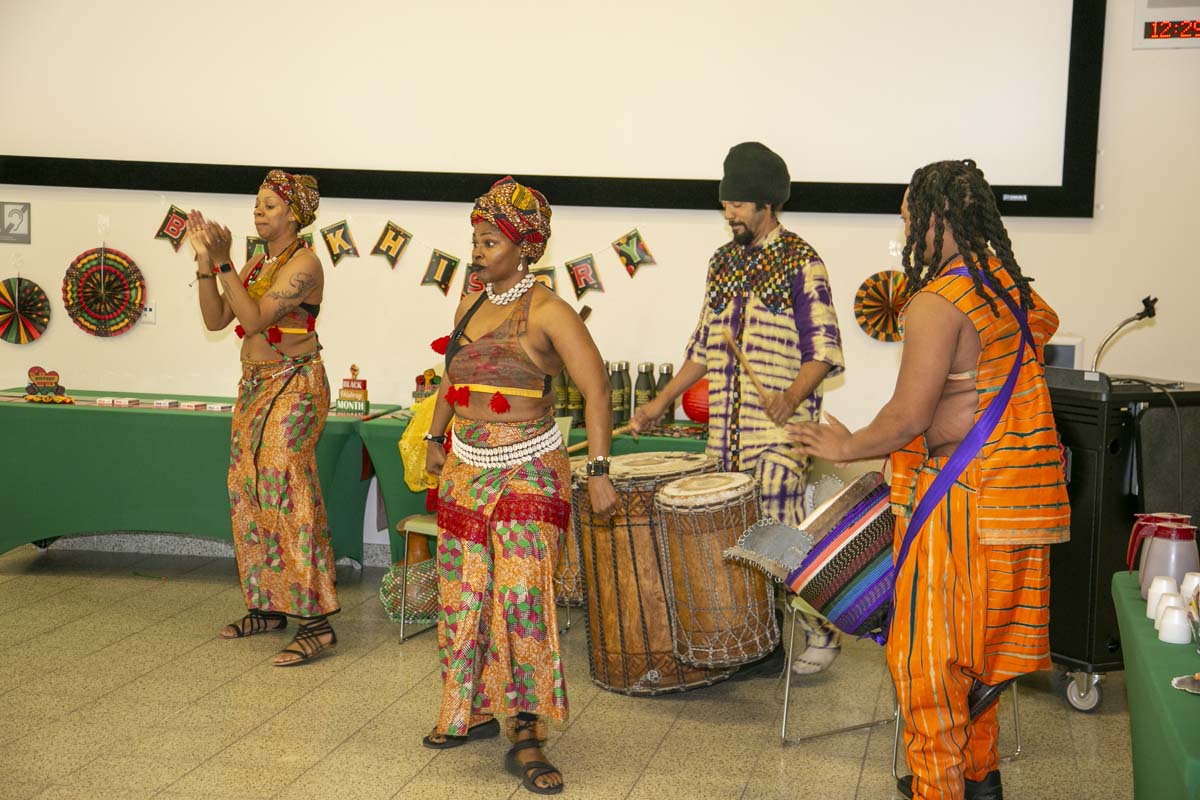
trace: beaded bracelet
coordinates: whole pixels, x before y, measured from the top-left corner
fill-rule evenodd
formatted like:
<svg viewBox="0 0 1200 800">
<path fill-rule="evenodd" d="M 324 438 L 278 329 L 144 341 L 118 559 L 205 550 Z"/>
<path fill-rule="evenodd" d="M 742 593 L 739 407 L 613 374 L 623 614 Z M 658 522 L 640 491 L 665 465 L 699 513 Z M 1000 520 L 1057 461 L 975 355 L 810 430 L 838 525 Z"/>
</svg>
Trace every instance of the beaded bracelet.
<svg viewBox="0 0 1200 800">
<path fill-rule="evenodd" d="M 587 477 L 606 476 L 610 474 L 611 459 L 609 457 L 599 456 L 586 462 L 585 469 L 585 473 Z"/>
</svg>

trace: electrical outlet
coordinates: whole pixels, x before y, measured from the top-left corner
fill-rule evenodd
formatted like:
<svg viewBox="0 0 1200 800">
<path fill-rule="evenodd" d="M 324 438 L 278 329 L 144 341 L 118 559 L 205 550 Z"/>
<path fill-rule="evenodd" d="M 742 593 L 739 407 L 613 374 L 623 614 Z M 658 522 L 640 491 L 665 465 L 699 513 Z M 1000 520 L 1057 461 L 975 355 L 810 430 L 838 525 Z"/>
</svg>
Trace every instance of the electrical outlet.
<svg viewBox="0 0 1200 800">
<path fill-rule="evenodd" d="M 142 323 L 148 325 L 156 325 L 156 306 L 152 303 L 148 303 L 143 306 L 143 310 L 139 320 Z"/>
</svg>

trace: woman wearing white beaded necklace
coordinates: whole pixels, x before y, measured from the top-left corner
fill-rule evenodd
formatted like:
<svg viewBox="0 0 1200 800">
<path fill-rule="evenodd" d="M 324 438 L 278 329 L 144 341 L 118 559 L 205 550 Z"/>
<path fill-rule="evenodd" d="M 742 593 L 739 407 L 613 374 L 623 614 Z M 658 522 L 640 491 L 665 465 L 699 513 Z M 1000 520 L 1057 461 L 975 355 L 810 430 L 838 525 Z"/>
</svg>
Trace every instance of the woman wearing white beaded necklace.
<svg viewBox="0 0 1200 800">
<path fill-rule="evenodd" d="M 600 354 L 578 314 L 553 292 L 537 284 L 527 269 L 542 256 L 550 231 L 551 209 L 540 194 L 506 177 L 477 201 L 472 213 L 474 266 L 487 291 L 466 296 L 456 312 L 454 333 L 434 342 L 434 349 L 446 354 L 446 369 L 429 434 L 426 461 L 427 472 L 439 476 L 439 651 L 456 655 L 443 666 L 443 693 L 436 727 L 422 742 L 431 749 L 446 749 L 498 734 L 497 716 L 507 717 L 511 747 L 504 764 L 529 790 L 539 794 L 560 793 L 564 780 L 542 751 L 548 720 L 563 724 L 569 714 L 558 641 L 553 579 L 558 547 L 569 520 L 571 475 L 562 437 L 552 417 L 549 378 L 565 366 L 586 398 L 589 463 L 588 493 L 596 513 L 612 513 L 618 500 L 607 473 L 611 428 L 609 383 Z M 449 457 L 442 446 L 448 435 L 453 444 Z"/>
<path fill-rule="evenodd" d="M 534 285 L 535 279 L 532 273 L 526 273 L 524 277 L 513 286 L 502 294 L 496 294 L 494 291 L 494 283 L 488 282 L 485 287 L 488 298 L 494 305 L 506 305 L 518 299 Z"/>
</svg>

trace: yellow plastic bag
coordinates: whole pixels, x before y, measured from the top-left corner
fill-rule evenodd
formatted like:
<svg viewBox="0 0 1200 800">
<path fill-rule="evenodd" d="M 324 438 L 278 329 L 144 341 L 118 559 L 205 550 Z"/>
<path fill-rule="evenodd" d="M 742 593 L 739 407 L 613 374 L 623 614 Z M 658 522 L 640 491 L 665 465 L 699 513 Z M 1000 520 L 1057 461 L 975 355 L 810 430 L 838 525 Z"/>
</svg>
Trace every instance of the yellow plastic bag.
<svg viewBox="0 0 1200 800">
<path fill-rule="evenodd" d="M 398 446 L 404 467 L 405 482 L 412 491 L 421 492 L 438 486 L 438 478 L 428 473 L 425 468 L 427 445 L 423 437 L 430 429 L 437 399 L 436 393 L 415 403 L 412 408 L 413 415 L 399 441 Z"/>
</svg>

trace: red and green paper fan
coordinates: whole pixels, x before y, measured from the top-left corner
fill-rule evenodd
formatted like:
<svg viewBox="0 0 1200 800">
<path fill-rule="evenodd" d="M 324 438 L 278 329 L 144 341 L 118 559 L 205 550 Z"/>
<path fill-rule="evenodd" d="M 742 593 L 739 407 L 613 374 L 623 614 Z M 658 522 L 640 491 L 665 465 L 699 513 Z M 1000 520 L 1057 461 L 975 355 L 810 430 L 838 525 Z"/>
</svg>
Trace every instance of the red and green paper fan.
<svg viewBox="0 0 1200 800">
<path fill-rule="evenodd" d="M 27 344 L 39 338 L 49 324 L 50 304 L 46 294 L 39 285 L 25 278 L 15 277 L 0 281 L 0 338 L 8 342 L 20 345 Z"/>
<path fill-rule="evenodd" d="M 854 307 L 856 321 L 865 333 L 879 341 L 896 342 L 901 340 L 900 315 L 911 296 L 907 277 L 902 271 L 884 270 L 870 276 L 860 286 L 855 296 Z"/>
<path fill-rule="evenodd" d="M 129 256 L 111 248 L 101 247 L 81 253 L 69 267 L 63 281 L 63 299 L 67 312 L 78 327 L 95 336 L 109 337 L 119 335 L 129 330 L 142 314 L 146 295 L 145 282 L 141 272 Z"/>
</svg>

